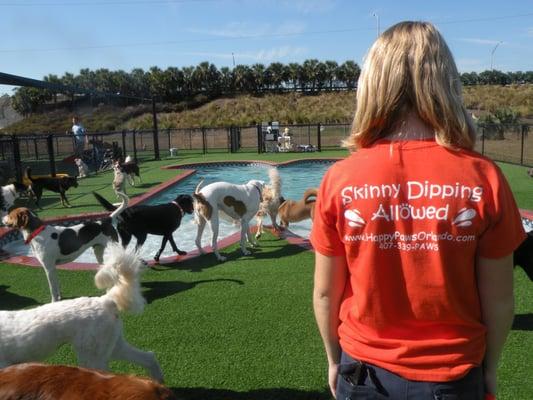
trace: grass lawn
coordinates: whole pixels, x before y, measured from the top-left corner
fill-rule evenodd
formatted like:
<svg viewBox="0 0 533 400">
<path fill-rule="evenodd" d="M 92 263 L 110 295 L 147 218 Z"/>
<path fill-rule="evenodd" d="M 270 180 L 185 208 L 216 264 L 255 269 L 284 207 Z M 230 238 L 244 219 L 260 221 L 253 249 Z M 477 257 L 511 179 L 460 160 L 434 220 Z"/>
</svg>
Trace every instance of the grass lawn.
<svg viewBox="0 0 533 400">
<path fill-rule="evenodd" d="M 130 342 L 142 349 L 154 351 L 165 374 L 166 384 L 174 389 L 180 399 L 243 399 L 330 399 L 326 385 L 326 361 L 313 316 L 311 300 L 313 269 L 313 254 L 266 233 L 260 240 L 261 246 L 248 257 L 241 256 L 236 244 L 222 250 L 229 257 L 227 262 L 219 263 L 210 255 L 149 270 L 142 277 L 143 292 L 148 302 L 145 312 L 138 316 L 124 315 L 125 335 Z M 516 320 L 501 363 L 498 399 L 533 399 L 532 365 L 529 350 L 533 345 L 533 299 L 530 295 L 532 285 L 521 270 L 516 270 Z M 0 263 L 0 309 L 17 309 L 39 305 L 49 301 L 49 291 L 42 269 Z M 161 166 L 170 164 L 222 160 L 263 160 L 282 161 L 303 157 L 343 157 L 346 153 L 340 150 L 318 153 L 292 154 L 233 154 L 183 155 L 176 159 L 142 162 L 141 167 L 143 186 L 127 190 L 130 195 L 137 195 L 179 173 L 175 170 L 160 170 Z M 45 209 L 38 214 L 47 217 L 90 211 L 101 211 L 91 194 L 94 189 L 111 200 L 114 195 L 110 187 L 112 173 L 108 172 L 79 181 L 81 186 L 68 192 L 73 209 L 62 208 L 56 195 L 45 192 L 42 203 Z M 64 298 L 101 294 L 93 285 L 94 271 L 61 271 L 59 277 Z M 524 168 L 511 165 L 500 165 L 510 182 L 520 208 L 533 209 L 533 188 Z M 75 364 L 75 358 L 69 346 L 64 346 L 47 362 Z M 112 371 L 145 374 L 140 368 L 126 363 L 113 362 Z"/>
</svg>

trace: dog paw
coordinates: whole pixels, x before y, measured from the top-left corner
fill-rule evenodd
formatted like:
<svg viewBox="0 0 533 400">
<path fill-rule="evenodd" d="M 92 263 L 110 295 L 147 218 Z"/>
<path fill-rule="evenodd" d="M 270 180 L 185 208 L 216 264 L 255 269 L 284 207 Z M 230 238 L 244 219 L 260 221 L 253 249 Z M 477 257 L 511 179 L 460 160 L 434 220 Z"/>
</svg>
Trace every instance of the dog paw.
<svg viewBox="0 0 533 400">
<path fill-rule="evenodd" d="M 223 262 L 227 260 L 227 257 L 220 255 L 216 255 L 216 256 L 218 260 L 218 261 Z"/>
<path fill-rule="evenodd" d="M 253 254 L 248 250 L 244 250 L 242 251 L 243 255 L 247 256 Z"/>
<path fill-rule="evenodd" d="M 182 256 L 187 255 L 187 252 L 185 251 L 178 250 L 178 255 Z"/>
</svg>

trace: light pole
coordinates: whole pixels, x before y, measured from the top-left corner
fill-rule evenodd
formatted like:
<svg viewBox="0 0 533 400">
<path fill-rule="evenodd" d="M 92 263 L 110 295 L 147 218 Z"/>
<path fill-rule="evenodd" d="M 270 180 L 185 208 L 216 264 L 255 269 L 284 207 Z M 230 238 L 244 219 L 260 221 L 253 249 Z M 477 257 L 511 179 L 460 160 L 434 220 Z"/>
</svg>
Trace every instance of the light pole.
<svg viewBox="0 0 533 400">
<path fill-rule="evenodd" d="M 380 28 L 379 15 L 375 12 L 374 11 L 373 15 L 376 19 L 376 23 L 377 37 L 379 37 L 380 33 Z"/>
<path fill-rule="evenodd" d="M 234 53 L 232 52 L 233 66 L 235 69 L 235 60 Z"/>
<path fill-rule="evenodd" d="M 503 43 L 503 41 L 499 41 L 494 47 L 491 52 L 491 64 L 490 69 L 492 72 L 493 68 L 493 64 L 494 54 L 499 45 Z"/>
</svg>

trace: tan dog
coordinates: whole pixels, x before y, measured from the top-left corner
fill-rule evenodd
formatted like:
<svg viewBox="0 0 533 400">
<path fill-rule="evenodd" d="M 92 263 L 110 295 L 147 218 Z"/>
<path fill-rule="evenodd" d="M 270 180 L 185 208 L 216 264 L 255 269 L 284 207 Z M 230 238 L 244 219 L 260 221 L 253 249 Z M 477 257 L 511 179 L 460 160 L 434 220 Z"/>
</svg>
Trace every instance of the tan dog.
<svg viewBox="0 0 533 400">
<path fill-rule="evenodd" d="M 69 366 L 39 364 L 41 363 L 26 363 L 0 369 L 0 399 L 66 399 L 89 400 L 119 399 L 138 400 L 172 400 L 176 398 L 170 389 L 151 380 L 129 375 L 117 375 L 96 370 Z"/>
<path fill-rule="evenodd" d="M 270 216 L 273 228 L 277 231 L 281 231 L 281 227 L 276 222 L 279 205 L 285 201 L 281 195 L 281 179 L 278 170 L 275 168 L 270 168 L 268 172 L 270 180 L 270 184 L 266 184 L 263 188 L 262 193 L 262 200 L 259 207 L 259 210 L 256 215 L 257 225 L 257 229 L 255 237 L 259 238 L 263 232 L 263 220 L 266 215 Z"/>
<path fill-rule="evenodd" d="M 278 214 L 280 218 L 280 223 L 284 228 L 288 227 L 290 222 L 298 222 L 309 218 L 312 220 L 314 216 L 314 210 L 316 199 L 309 199 L 317 196 L 317 188 L 309 188 L 304 193 L 303 198 L 297 201 L 291 200 L 287 200 L 281 204 L 278 210 Z"/>
</svg>

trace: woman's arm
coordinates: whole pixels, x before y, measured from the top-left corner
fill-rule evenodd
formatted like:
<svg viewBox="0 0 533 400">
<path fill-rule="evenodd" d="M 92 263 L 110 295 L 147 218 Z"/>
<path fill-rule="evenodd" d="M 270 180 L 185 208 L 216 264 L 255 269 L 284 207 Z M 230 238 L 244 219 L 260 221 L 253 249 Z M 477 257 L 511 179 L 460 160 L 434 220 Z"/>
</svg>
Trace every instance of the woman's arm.
<svg viewBox="0 0 533 400">
<path fill-rule="evenodd" d="M 341 351 L 338 335 L 339 317 L 340 305 L 348 276 L 348 272 L 345 257 L 341 256 L 331 257 L 315 252 L 315 271 L 314 282 L 313 303 L 315 316 L 319 330 L 323 340 L 328 362 L 328 382 L 333 395 L 335 396 L 337 372 L 340 359 Z"/>
<path fill-rule="evenodd" d="M 513 273 L 513 259 L 512 254 L 502 258 L 494 259 L 478 258 L 476 272 L 483 322 L 487 328 L 487 345 L 483 365 L 485 380 L 485 388 L 487 393 L 496 394 L 496 380 L 497 366 L 508 334 L 511 328 L 514 316 Z"/>
</svg>

